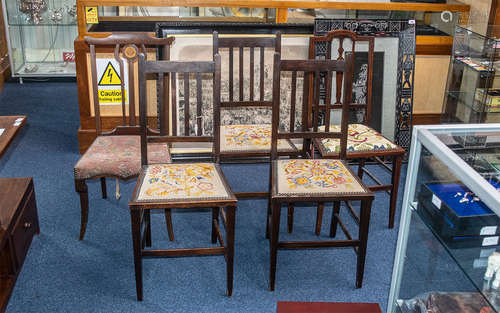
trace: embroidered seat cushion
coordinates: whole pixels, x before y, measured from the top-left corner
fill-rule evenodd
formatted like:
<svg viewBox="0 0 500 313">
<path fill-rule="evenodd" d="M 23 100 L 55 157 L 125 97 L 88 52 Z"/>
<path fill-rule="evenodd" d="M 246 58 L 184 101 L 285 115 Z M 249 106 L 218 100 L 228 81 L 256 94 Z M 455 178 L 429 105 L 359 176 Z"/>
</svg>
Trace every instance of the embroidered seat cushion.
<svg viewBox="0 0 500 313">
<path fill-rule="evenodd" d="M 349 132 L 347 144 L 347 152 L 373 151 L 382 150 L 386 151 L 389 150 L 396 150 L 400 148 L 398 146 L 387 139 L 373 129 L 363 124 L 349 124 L 348 131 Z M 322 139 L 320 143 L 326 153 L 338 154 L 340 151 L 340 139 L 327 138 L 329 139 Z M 330 131 L 335 132 L 340 131 L 340 125 L 330 126 Z"/>
<path fill-rule="evenodd" d="M 86 179 L 101 176 L 113 176 L 126 179 L 136 176 L 140 173 L 141 165 L 140 136 L 99 136 L 80 159 L 74 167 L 75 175 L 75 179 Z M 154 143 L 148 145 L 148 159 L 150 164 L 157 163 L 167 163 L 171 162 L 168 146 L 165 144 Z"/>
<path fill-rule="evenodd" d="M 261 124 L 256 125 L 227 125 L 221 126 L 221 131 L 220 148 L 221 152 L 270 152 L 271 146 L 271 125 Z M 283 152 L 292 152 L 297 150 L 294 144 L 288 140 L 278 140 L 278 151 Z"/>
<path fill-rule="evenodd" d="M 178 164 L 159 164 L 149 165 L 144 171 L 137 196 L 137 201 L 188 200 L 206 200 L 226 199 L 230 197 L 230 193 L 221 175 L 220 169 L 214 163 L 182 163 Z"/>
<path fill-rule="evenodd" d="M 317 159 L 284 159 L 274 161 L 274 168 L 276 172 L 277 186 L 277 195 L 284 195 L 289 196 L 298 195 L 322 195 L 363 193 L 368 191 L 351 172 L 343 162 L 339 160 Z"/>
</svg>

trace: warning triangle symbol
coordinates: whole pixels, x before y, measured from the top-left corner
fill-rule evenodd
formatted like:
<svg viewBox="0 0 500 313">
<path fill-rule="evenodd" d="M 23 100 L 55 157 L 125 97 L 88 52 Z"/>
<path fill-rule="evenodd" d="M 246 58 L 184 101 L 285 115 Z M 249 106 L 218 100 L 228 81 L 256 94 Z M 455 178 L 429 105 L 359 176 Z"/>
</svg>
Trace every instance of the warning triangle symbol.
<svg viewBox="0 0 500 313">
<path fill-rule="evenodd" d="M 121 79 L 111 62 L 108 62 L 108 63 L 99 81 L 98 85 L 101 86 L 106 86 L 121 85 Z"/>
</svg>

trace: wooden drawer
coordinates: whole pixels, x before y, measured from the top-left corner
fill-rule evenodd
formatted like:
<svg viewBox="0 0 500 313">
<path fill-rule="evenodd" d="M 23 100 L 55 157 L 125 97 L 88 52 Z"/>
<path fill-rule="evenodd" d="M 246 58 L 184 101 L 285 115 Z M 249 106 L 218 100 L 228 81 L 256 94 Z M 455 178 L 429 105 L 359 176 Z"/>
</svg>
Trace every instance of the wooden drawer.
<svg viewBox="0 0 500 313">
<path fill-rule="evenodd" d="M 17 266 L 21 267 L 31 243 L 34 234 L 39 232 L 38 220 L 37 215 L 35 197 L 33 188 L 29 188 L 28 195 L 25 199 L 25 202 L 22 206 L 23 208 L 18 218 L 12 231 L 12 241 L 14 249 L 14 253 L 17 261 Z"/>
</svg>

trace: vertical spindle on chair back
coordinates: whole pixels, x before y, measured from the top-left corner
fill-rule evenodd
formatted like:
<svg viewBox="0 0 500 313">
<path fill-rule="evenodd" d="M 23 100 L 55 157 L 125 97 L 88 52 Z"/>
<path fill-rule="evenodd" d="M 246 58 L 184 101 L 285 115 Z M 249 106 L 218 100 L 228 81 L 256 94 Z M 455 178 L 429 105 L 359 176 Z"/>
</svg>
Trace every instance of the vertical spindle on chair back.
<svg viewBox="0 0 500 313">
<path fill-rule="evenodd" d="M 278 31 L 275 37 L 225 37 L 219 38 L 218 32 L 214 32 L 213 37 L 213 55 L 221 54 L 220 49 L 228 49 L 229 57 L 228 67 L 229 79 L 229 101 L 221 101 L 221 108 L 241 107 L 245 106 L 262 107 L 272 107 L 272 101 L 265 101 L 264 97 L 265 93 L 264 75 L 265 60 L 264 56 L 266 48 L 273 48 L 275 52 L 281 53 L 281 35 Z M 258 85 L 259 91 L 258 95 L 253 94 L 256 86 L 255 79 L 255 50 L 259 50 L 259 57 L 258 61 L 259 67 L 259 81 Z M 238 60 L 236 63 L 238 70 L 238 95 L 234 95 L 234 67 L 235 63 L 234 58 L 234 50 L 238 51 Z M 248 87 L 245 83 L 244 62 L 244 50 L 249 49 L 249 74 Z M 244 98 L 244 89 L 249 88 L 248 99 Z"/>
<path fill-rule="evenodd" d="M 278 139 L 303 139 L 303 151 L 307 151 L 313 138 L 340 138 L 340 159 L 345 159 L 346 157 L 349 104 L 351 100 L 353 75 L 352 70 L 352 55 L 348 52 L 344 60 L 281 60 L 279 53 L 275 53 L 274 59 L 273 82 L 272 138 L 271 143 L 271 160 L 278 159 L 277 145 Z M 281 91 L 289 92 L 281 86 L 281 74 L 291 71 L 290 126 L 288 131 L 279 130 L 280 121 Z M 334 73 L 344 75 L 343 85 L 340 89 L 341 93 L 337 93 L 334 104 L 331 103 L 331 89 L 326 90 L 326 100 L 323 105 L 320 101 L 320 80 L 322 73 L 326 78 L 326 85 L 330 84 Z M 302 119 L 300 131 L 296 131 L 292 126 L 296 108 L 297 77 L 303 72 Z M 339 104 L 342 111 L 341 126 L 340 131 L 334 132 L 330 131 L 330 110 L 339 108 Z M 319 111 L 325 111 L 325 123 L 324 130 L 319 127 Z M 312 114 L 312 125 L 309 126 L 308 119 Z"/>
<path fill-rule="evenodd" d="M 163 59 L 168 60 L 170 56 L 170 45 L 174 42 L 174 37 L 162 38 L 157 38 L 151 37 L 146 33 L 114 33 L 109 36 L 104 38 L 84 37 L 85 42 L 90 46 L 90 59 L 94 109 L 97 136 L 104 135 L 139 134 L 139 129 L 136 119 L 136 95 L 135 86 L 137 78 L 134 67 L 139 55 L 139 51 L 145 55 L 147 55 L 146 47 L 155 47 L 162 50 Z M 103 132 L 103 128 L 101 119 L 98 89 L 99 83 L 99 78 L 97 74 L 97 60 L 96 49 L 105 48 L 108 47 L 114 47 L 114 58 L 119 65 L 118 73 L 120 80 L 121 104 L 121 124 L 110 132 Z M 128 80 L 128 94 L 126 94 L 125 81 Z M 126 102 L 127 96 L 129 101 L 128 108 L 128 115 L 127 117 Z M 128 77 L 125 77 L 125 66 L 128 66 Z"/>
<path fill-rule="evenodd" d="M 213 142 L 213 136 L 204 135 L 202 129 L 203 122 L 202 109 L 207 108 L 209 103 L 203 103 L 203 91 L 213 93 L 209 96 L 213 99 L 213 110 L 217 109 L 220 105 L 220 55 L 215 55 L 214 61 L 204 62 L 152 61 L 147 61 L 144 54 L 139 55 L 139 84 L 140 95 L 139 99 L 141 139 L 141 158 L 143 166 L 147 164 L 147 142 Z M 146 83 L 147 77 L 152 75 L 157 77 L 159 89 L 159 118 L 160 122 L 168 123 L 169 118 L 172 118 L 172 134 L 168 136 L 168 127 L 164 133 L 149 129 L 147 122 L 147 88 Z M 178 135 L 177 124 L 179 118 L 177 114 L 178 92 L 177 81 L 183 79 L 183 95 L 184 105 L 183 116 L 182 135 Z M 190 76 L 194 76 L 196 83 L 196 112 L 195 123 L 190 123 L 190 98 L 191 94 L 190 87 Z M 212 74 L 212 88 L 202 88 L 203 74 Z M 172 110 L 172 114 L 170 114 L 168 93 L 166 89 L 170 84 L 170 103 Z M 212 120 L 213 111 L 205 115 Z"/>
<path fill-rule="evenodd" d="M 356 51 L 356 43 L 363 42 L 368 42 L 368 62 L 367 66 L 366 97 L 365 103 L 350 103 L 351 109 L 365 109 L 364 119 L 363 123 L 369 125 L 371 118 L 372 86 L 374 51 L 374 36 L 362 36 L 358 35 L 354 32 L 346 30 L 334 30 L 323 36 L 315 36 L 310 38 L 309 47 L 309 59 L 314 59 L 320 57 L 329 60 L 333 60 L 332 44 L 336 39 L 338 43 L 338 53 L 337 60 L 344 60 L 344 56 L 346 52 L 344 46 L 346 39 L 351 40 L 351 51 L 347 51 L 353 54 L 352 67 L 352 72 L 354 72 L 354 55 Z M 343 81 L 343 73 L 337 73 L 336 78 L 336 98 L 339 102 Z M 335 109 L 341 109 L 342 107 L 340 102 L 333 103 Z M 327 90 L 331 89 L 331 85 L 327 83 Z M 316 52 L 321 47 L 320 53 Z M 327 98 L 325 101 L 329 103 Z"/>
</svg>

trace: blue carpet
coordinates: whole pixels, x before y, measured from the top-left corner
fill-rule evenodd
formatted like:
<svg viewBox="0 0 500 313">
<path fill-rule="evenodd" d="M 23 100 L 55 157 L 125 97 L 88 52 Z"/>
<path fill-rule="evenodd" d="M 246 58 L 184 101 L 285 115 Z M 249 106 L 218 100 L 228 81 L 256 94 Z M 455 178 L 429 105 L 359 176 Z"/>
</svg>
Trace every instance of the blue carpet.
<svg viewBox="0 0 500 313">
<path fill-rule="evenodd" d="M 400 202 L 398 206 L 395 230 L 388 230 L 388 195 L 377 192 L 372 211 L 368 250 L 363 288 L 355 290 L 355 275 L 356 259 L 352 249 L 279 251 L 276 292 L 268 291 L 269 246 L 265 236 L 266 202 L 262 200 L 240 201 L 237 212 L 236 229 L 234 295 L 230 298 L 225 296 L 225 264 L 222 256 L 197 258 L 149 259 L 144 261 L 144 302 L 137 302 L 136 298 L 128 203 L 135 181 L 120 183 L 122 199 L 101 199 L 98 181 L 89 182 L 89 221 L 85 240 L 79 243 L 80 208 L 78 196 L 74 189 L 73 167 L 79 157 L 77 146 L 77 133 L 79 118 L 76 82 L 49 83 L 8 83 L 0 95 L 0 115 L 28 115 L 28 122 L 0 162 L 0 177 L 17 177 L 30 176 L 34 178 L 41 233 L 35 237 L 7 309 L 10 312 L 275 312 L 277 301 L 311 301 L 378 302 L 385 312 L 389 290 L 399 220 Z M 153 247 L 187 246 L 210 246 L 210 213 L 174 213 L 173 218 L 176 241 L 172 246 L 168 241 L 163 214 L 152 215 Z M 223 169 L 234 191 L 266 190 L 268 179 L 268 165 L 224 165 Z M 286 214 L 282 214 L 281 238 L 313 239 L 315 212 L 312 208 L 298 207 L 296 213 L 294 233 L 290 236 L 284 230 Z M 327 239 L 328 224 L 331 208 L 329 204 L 326 210 L 321 239 Z M 111 197 L 114 193 L 114 181 L 108 179 L 108 191 Z M 351 221 L 346 224 L 352 233 L 357 229 Z M 348 214 L 343 209 L 344 220 L 349 220 Z M 389 182 L 390 177 L 386 174 L 384 182 Z"/>
</svg>

